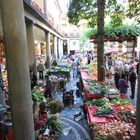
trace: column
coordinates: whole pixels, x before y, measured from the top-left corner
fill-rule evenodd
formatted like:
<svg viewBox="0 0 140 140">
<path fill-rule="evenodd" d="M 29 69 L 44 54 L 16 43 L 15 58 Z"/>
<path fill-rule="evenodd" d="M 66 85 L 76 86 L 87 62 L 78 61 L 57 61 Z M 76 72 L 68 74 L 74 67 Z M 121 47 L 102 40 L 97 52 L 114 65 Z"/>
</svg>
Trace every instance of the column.
<svg viewBox="0 0 140 140">
<path fill-rule="evenodd" d="M 119 59 L 122 59 L 122 46 L 123 42 L 118 42 L 119 44 L 119 50 L 118 55 Z"/>
<path fill-rule="evenodd" d="M 31 21 L 27 21 L 26 24 L 27 39 L 28 47 L 28 54 L 29 64 L 30 70 L 32 70 L 35 74 L 36 76 L 37 74 L 36 59 L 35 52 L 34 37 L 33 26 L 33 22 Z"/>
<path fill-rule="evenodd" d="M 58 56 L 57 51 L 57 38 L 58 37 L 54 36 L 54 55 L 56 59 L 58 59 L 57 54 Z"/>
<path fill-rule="evenodd" d="M 133 42 L 127 42 L 127 60 L 128 62 L 132 61 L 133 57 Z"/>
<path fill-rule="evenodd" d="M 59 38 L 57 38 L 57 58 L 59 59 L 60 58 L 59 51 Z"/>
<path fill-rule="evenodd" d="M 50 32 L 45 32 L 46 44 L 46 68 L 50 68 L 51 66 L 51 53 L 50 40 Z"/>
<path fill-rule="evenodd" d="M 94 61 L 98 62 L 97 61 L 97 43 L 94 43 Z"/>
<path fill-rule="evenodd" d="M 47 17 L 47 4 L 48 0 L 44 0 L 44 11 Z"/>
<path fill-rule="evenodd" d="M 61 47 L 60 45 L 61 49 L 61 59 L 63 56 L 63 40 L 61 40 Z"/>
<path fill-rule="evenodd" d="M 67 54 L 70 54 L 70 48 L 69 39 L 67 39 Z"/>
<path fill-rule="evenodd" d="M 14 140 L 35 140 L 34 133 L 33 115 L 32 108 L 32 103 L 31 90 L 29 73 L 28 58 L 27 44 L 26 33 L 25 20 L 24 15 L 23 0 L 11 0 L 13 1 L 5 0 L 0 0 L 0 6 L 2 14 L 2 19 L 5 45 L 8 75 L 9 88 L 10 92 L 10 99 L 12 115 L 13 128 Z"/>
<path fill-rule="evenodd" d="M 137 58 L 139 58 L 139 52 L 140 48 L 139 50 L 140 46 L 139 48 L 140 41 L 140 37 L 137 37 L 137 44 L 136 48 L 137 52 Z"/>
<path fill-rule="evenodd" d="M 61 42 L 59 37 L 58 42 L 58 49 L 59 55 L 59 59 L 61 59 Z"/>
</svg>

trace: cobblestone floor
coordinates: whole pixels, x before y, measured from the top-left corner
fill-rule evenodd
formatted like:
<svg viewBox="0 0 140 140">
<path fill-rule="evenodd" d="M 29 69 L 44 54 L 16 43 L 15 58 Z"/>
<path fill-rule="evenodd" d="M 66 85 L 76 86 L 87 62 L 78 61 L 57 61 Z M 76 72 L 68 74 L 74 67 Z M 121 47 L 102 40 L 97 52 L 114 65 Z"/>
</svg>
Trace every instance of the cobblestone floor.
<svg viewBox="0 0 140 140">
<path fill-rule="evenodd" d="M 56 140 L 91 140 L 90 133 L 90 131 L 88 127 L 87 121 L 85 117 L 81 108 L 79 107 L 81 106 L 83 102 L 81 97 L 77 97 L 76 92 L 77 87 L 76 86 L 76 82 L 78 82 L 78 78 L 76 79 L 70 79 L 70 80 L 66 85 L 66 89 L 67 91 L 72 90 L 74 90 L 74 105 L 72 106 L 65 107 L 65 109 L 60 113 L 60 117 L 63 124 L 64 130 L 62 135 L 56 138 Z M 64 102 L 62 100 L 63 93 L 62 91 L 58 91 L 54 94 L 54 98 L 58 99 L 60 102 Z M 78 112 L 82 112 L 83 119 L 78 121 L 78 122 L 74 120 L 74 115 L 80 113 Z"/>
</svg>

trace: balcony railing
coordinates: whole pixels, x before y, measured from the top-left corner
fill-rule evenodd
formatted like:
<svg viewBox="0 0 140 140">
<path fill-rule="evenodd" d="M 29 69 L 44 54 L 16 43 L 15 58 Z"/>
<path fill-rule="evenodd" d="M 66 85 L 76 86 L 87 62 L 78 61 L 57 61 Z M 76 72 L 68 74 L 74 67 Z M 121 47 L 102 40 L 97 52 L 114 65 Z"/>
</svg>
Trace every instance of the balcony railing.
<svg viewBox="0 0 140 140">
<path fill-rule="evenodd" d="M 30 1 L 32 6 L 34 6 L 32 7 L 36 9 L 34 10 L 37 10 L 42 16 L 43 14 L 43 17 L 47 18 L 47 15 L 43 9 L 39 7 L 39 5 L 34 1 Z"/>
<path fill-rule="evenodd" d="M 57 31 L 65 37 L 79 37 L 80 35 L 80 33 L 69 33 L 66 31 L 62 30 L 61 25 L 55 24 L 54 22 L 54 18 L 53 17 L 49 12 L 45 13 L 45 11 L 41 8 L 39 6 L 35 1 L 31 0 L 23 0 L 29 3 L 30 5 L 31 3 L 31 5 L 35 10 L 41 14 L 41 17 L 42 15 L 55 30 L 56 28 L 56 32 Z"/>
<path fill-rule="evenodd" d="M 66 31 L 62 31 L 62 35 L 65 37 L 79 37 L 80 35 L 80 33 L 76 32 L 78 33 L 70 33 Z"/>
<path fill-rule="evenodd" d="M 50 13 L 48 11 L 47 15 L 47 19 L 50 24 L 54 27 L 54 19 Z"/>
</svg>

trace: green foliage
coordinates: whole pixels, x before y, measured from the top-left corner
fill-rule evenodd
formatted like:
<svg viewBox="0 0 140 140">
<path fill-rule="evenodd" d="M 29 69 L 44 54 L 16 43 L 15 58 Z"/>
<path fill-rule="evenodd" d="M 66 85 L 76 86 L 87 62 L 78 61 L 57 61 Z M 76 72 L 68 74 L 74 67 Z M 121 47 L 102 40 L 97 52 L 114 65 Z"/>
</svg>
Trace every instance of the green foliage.
<svg viewBox="0 0 140 140">
<path fill-rule="evenodd" d="M 72 0 L 68 9 L 68 13 L 67 14 L 69 18 L 69 22 L 73 24 L 78 24 L 79 20 L 82 19 L 89 19 L 89 16 L 90 18 L 93 10 L 91 9 L 93 9 L 92 4 L 93 3 L 92 0 L 77 0 L 79 1 L 75 0 Z"/>
<path fill-rule="evenodd" d="M 87 32 L 83 33 L 80 38 L 81 43 L 85 43 L 89 38 L 90 35 L 91 37 L 93 30 L 94 32 L 93 28 L 89 28 Z"/>
<path fill-rule="evenodd" d="M 117 27 L 113 27 L 108 25 L 109 26 L 105 26 L 105 30 L 104 28 L 105 34 L 107 36 L 111 36 L 115 37 L 116 36 L 140 36 L 140 26 L 136 25 L 125 25 Z M 87 38 L 95 37 L 97 34 L 97 28 L 92 29 L 94 28 L 91 29 L 84 33 Z"/>
<path fill-rule="evenodd" d="M 128 0 L 128 9 L 127 13 L 128 11 L 127 16 L 130 18 L 134 18 L 136 22 L 137 21 L 139 24 L 140 22 L 140 0 Z"/>
<path fill-rule="evenodd" d="M 124 14 L 124 9 L 125 11 L 124 7 L 121 6 L 123 5 L 117 5 L 114 7 L 114 11 L 110 12 L 110 15 L 109 13 L 111 20 L 110 25 L 113 27 L 118 27 L 122 25 L 123 23 L 122 22 L 124 21 L 122 21 L 125 15 Z"/>
<path fill-rule="evenodd" d="M 56 135 L 60 135 L 62 133 L 63 129 L 62 123 L 60 121 L 57 117 L 57 116 L 54 115 L 54 116 L 49 117 L 46 121 L 46 125 L 49 130 L 50 128 L 50 131 L 55 132 Z"/>
<path fill-rule="evenodd" d="M 73 24 L 78 25 L 78 23 L 81 19 L 85 19 L 89 21 L 88 22 L 89 27 L 95 27 L 97 24 L 97 1 L 93 0 L 72 0 L 69 7 L 67 15 L 69 18 L 69 22 Z M 124 9 L 122 5 L 118 5 L 117 2 L 117 0 L 107 0 L 105 6 L 105 16 L 109 15 L 111 18 L 111 23 L 113 27 L 119 26 L 122 25 L 122 21 L 124 16 Z"/>
</svg>

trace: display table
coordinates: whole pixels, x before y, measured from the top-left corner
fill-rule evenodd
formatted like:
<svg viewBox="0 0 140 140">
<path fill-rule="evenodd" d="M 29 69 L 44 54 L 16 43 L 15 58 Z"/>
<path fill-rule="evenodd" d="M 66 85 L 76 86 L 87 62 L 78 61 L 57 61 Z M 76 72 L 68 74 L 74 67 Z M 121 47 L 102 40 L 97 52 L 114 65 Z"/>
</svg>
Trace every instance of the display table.
<svg viewBox="0 0 140 140">
<path fill-rule="evenodd" d="M 55 69 L 56 68 L 52 68 L 47 70 L 46 69 L 46 74 L 50 75 L 48 76 L 52 75 L 56 75 L 56 76 L 69 79 L 70 77 L 70 69 L 66 70 L 63 70 L 63 68 L 59 68 Z"/>
<path fill-rule="evenodd" d="M 105 137 L 110 135 L 115 136 L 113 135 L 117 135 L 117 131 L 116 127 L 120 128 L 120 130 L 123 129 L 123 126 L 124 126 L 124 133 L 122 130 L 121 134 L 125 137 L 125 136 L 130 137 L 131 140 L 135 140 L 135 135 L 136 117 L 136 110 L 134 106 L 130 104 L 126 104 L 127 99 L 126 98 L 126 97 L 122 95 L 118 98 L 120 99 L 120 103 L 119 104 L 119 100 L 113 103 L 113 100 L 115 99 L 110 99 L 109 102 L 111 106 L 111 107 L 114 111 L 111 115 L 103 116 L 99 116 L 95 115 L 98 108 L 99 107 L 95 106 L 89 107 L 87 103 L 84 104 L 84 109 L 86 110 L 87 114 L 88 123 L 91 129 L 92 134 L 95 139 L 101 136 L 101 137 Z M 114 128 L 115 130 L 115 132 L 108 133 L 107 129 L 109 129 L 110 128 Z M 103 134 L 100 130 L 100 128 L 104 129 Z M 124 99 L 124 103 L 120 104 L 122 99 L 122 102 Z M 122 127 L 121 122 L 123 125 Z M 127 129 L 130 128 L 132 129 Z M 99 128 L 99 133 L 98 131 Z"/>
<path fill-rule="evenodd" d="M 127 97 L 127 96 L 121 94 L 115 87 L 112 83 L 111 79 L 107 79 L 107 77 L 106 76 L 105 81 L 97 81 L 97 67 L 93 67 L 93 70 L 91 65 L 86 67 L 80 69 L 81 76 L 81 80 L 83 87 L 84 96 L 85 102 L 83 106 L 87 114 L 87 117 L 88 123 L 91 129 L 91 134 L 94 138 L 95 139 L 100 139 L 104 140 L 108 139 L 117 140 L 119 139 L 124 140 L 128 139 L 135 140 L 136 120 L 136 110 L 131 103 Z M 120 137 L 117 136 L 119 135 Z"/>
<path fill-rule="evenodd" d="M 111 121 L 112 120 L 120 120 L 120 119 L 117 114 L 114 113 L 114 114 L 107 116 L 99 116 L 101 117 L 97 116 L 94 116 L 94 114 L 96 111 L 97 107 L 95 107 L 95 106 L 91 108 L 89 107 L 87 106 L 89 105 L 86 105 L 84 106 L 87 112 L 88 116 L 88 120 L 89 124 L 100 123 L 106 123 Z"/>
<path fill-rule="evenodd" d="M 84 89 L 88 89 L 88 85 L 86 81 L 83 79 L 86 79 L 91 78 L 86 74 L 88 73 L 81 71 L 83 70 L 80 70 L 82 82 L 83 83 L 83 87 Z"/>
</svg>

